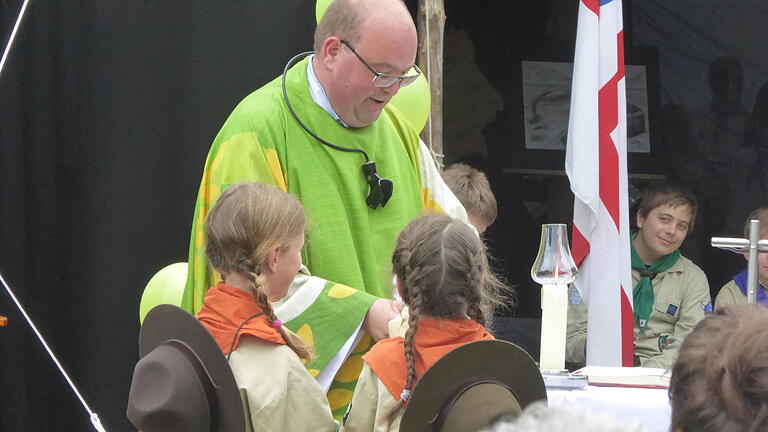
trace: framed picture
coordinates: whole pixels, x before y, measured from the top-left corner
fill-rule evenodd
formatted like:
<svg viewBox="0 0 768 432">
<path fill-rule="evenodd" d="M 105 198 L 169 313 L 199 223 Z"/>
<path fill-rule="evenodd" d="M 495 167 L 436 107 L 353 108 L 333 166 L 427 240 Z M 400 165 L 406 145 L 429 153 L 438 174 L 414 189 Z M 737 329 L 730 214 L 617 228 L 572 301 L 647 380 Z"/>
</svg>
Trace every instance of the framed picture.
<svg viewBox="0 0 768 432">
<path fill-rule="evenodd" d="M 512 75 L 519 79 L 517 86 L 511 86 L 519 101 L 516 108 L 512 103 L 511 121 L 518 126 L 510 128 L 514 144 L 508 153 L 508 168 L 518 171 L 529 172 L 539 170 L 563 171 L 565 162 L 573 66 L 573 45 L 536 44 L 534 49 L 519 54 L 518 69 Z M 631 174 L 661 174 L 664 169 L 664 163 L 657 163 L 662 156 L 658 136 L 659 132 L 655 118 L 659 105 L 658 56 L 655 50 L 636 48 L 626 62 L 625 75 L 627 126 L 628 169 Z"/>
</svg>

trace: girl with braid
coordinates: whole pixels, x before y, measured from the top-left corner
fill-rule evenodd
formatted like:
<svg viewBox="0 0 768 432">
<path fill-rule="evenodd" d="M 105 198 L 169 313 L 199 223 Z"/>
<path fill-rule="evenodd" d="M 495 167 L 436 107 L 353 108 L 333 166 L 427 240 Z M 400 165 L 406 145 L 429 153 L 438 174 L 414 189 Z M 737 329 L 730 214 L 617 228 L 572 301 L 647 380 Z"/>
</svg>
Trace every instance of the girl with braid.
<svg viewBox="0 0 768 432">
<path fill-rule="evenodd" d="M 411 391 L 427 369 L 448 352 L 466 343 L 493 338 L 484 325 L 492 319 L 493 308 L 498 302 L 502 285 L 490 271 L 484 245 L 473 230 L 464 222 L 442 215 L 431 215 L 415 220 L 400 233 L 392 260 L 398 291 L 409 309 L 409 327 L 404 337 L 395 337 L 378 342 L 363 358 L 363 369 L 342 427 L 342 431 L 395 431 L 399 429 L 403 411 Z"/>
<path fill-rule="evenodd" d="M 207 238 L 206 255 L 211 267 L 221 275 L 221 282 L 208 290 L 202 307 L 197 317 L 215 339 L 227 357 L 242 396 L 248 431 L 334 431 L 337 426 L 322 388 L 306 370 L 300 361 L 310 359 L 310 350 L 299 337 L 283 326 L 269 303 L 283 298 L 301 265 L 300 251 L 304 243 L 305 216 L 302 207 L 295 198 L 273 186 L 260 183 L 240 183 L 229 187 L 220 197 L 204 222 Z"/>
</svg>

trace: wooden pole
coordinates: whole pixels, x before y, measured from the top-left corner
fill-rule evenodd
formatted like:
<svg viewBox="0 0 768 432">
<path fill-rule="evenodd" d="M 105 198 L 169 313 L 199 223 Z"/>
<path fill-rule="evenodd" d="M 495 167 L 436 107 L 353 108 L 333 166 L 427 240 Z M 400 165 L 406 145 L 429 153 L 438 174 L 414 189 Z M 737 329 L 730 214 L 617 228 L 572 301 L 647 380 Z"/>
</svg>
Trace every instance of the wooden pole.
<svg viewBox="0 0 768 432">
<path fill-rule="evenodd" d="M 418 55 L 418 66 L 426 76 L 430 85 L 431 101 L 431 112 L 425 128 L 420 135 L 431 151 L 440 171 L 443 166 L 443 111 L 442 107 L 443 99 L 443 38 L 445 17 L 444 0 L 419 0 L 418 4 L 417 25 L 419 42 Z"/>
</svg>

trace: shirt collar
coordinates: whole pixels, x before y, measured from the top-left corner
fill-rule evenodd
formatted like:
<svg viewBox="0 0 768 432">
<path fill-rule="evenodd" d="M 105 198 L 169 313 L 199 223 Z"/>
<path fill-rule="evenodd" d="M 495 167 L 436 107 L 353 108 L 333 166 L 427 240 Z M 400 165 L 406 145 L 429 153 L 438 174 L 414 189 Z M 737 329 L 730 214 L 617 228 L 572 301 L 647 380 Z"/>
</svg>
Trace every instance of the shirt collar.
<svg viewBox="0 0 768 432">
<path fill-rule="evenodd" d="M 314 55 L 311 55 L 309 59 L 307 70 L 307 79 L 309 84 L 309 88 L 312 99 L 316 103 L 332 116 L 337 122 L 346 128 L 349 127 L 340 117 L 332 107 L 325 91 L 319 81 L 314 70 L 313 63 Z"/>
</svg>

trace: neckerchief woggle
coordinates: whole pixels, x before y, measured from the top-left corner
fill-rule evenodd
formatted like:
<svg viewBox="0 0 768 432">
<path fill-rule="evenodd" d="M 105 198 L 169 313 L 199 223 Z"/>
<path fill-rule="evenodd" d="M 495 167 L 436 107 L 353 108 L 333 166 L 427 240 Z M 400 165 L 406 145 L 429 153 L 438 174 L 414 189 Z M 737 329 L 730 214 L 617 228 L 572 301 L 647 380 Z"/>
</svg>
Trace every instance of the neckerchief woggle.
<svg viewBox="0 0 768 432">
<path fill-rule="evenodd" d="M 652 277 L 671 268 L 680 259 L 680 252 L 677 250 L 661 257 L 648 267 L 639 256 L 634 246 L 634 242 L 630 242 L 631 250 L 631 265 L 632 269 L 640 272 L 640 278 L 633 290 L 633 302 L 634 316 L 636 321 L 639 325 L 641 333 L 645 334 L 649 318 L 655 301 L 652 283 Z"/>
</svg>

